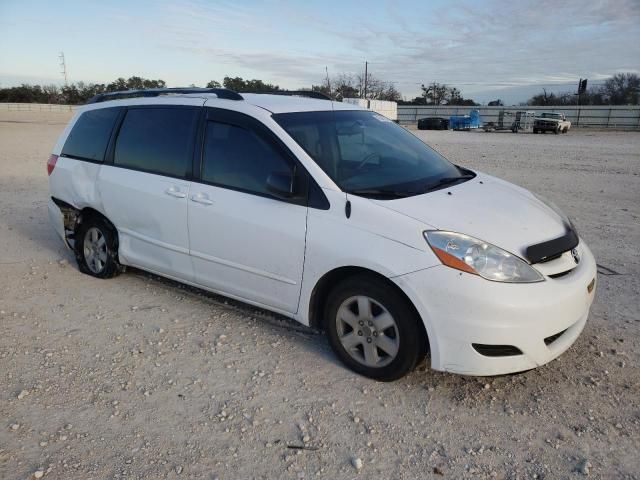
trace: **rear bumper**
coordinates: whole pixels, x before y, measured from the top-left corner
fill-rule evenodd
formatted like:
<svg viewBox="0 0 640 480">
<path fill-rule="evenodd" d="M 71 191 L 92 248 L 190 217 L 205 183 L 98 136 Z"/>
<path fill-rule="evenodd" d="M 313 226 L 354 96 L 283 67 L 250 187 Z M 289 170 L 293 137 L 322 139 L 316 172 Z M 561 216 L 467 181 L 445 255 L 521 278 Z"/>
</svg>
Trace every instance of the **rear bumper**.
<svg viewBox="0 0 640 480">
<path fill-rule="evenodd" d="M 65 239 L 64 220 L 63 215 L 59 207 L 54 202 L 50 197 L 48 203 L 48 210 L 50 221 L 54 229 L 63 241 L 66 247 L 69 248 L 69 247 Z"/>
<path fill-rule="evenodd" d="M 496 375 L 528 370 L 545 364 L 559 356 L 573 344 L 584 328 L 595 292 L 595 283 L 589 293 L 587 287 L 596 277 L 596 262 L 585 244 L 581 243 L 582 258 L 579 265 L 567 275 L 554 279 L 547 277 L 544 282 L 529 284 L 508 284 L 488 281 L 478 276 L 465 273 L 443 266 L 439 266 L 405 275 L 393 279 L 411 298 L 422 317 L 429 337 L 432 369 L 470 375 Z M 513 346 L 523 353 L 504 356 L 489 356 L 476 350 L 472 344 L 488 346 Z"/>
</svg>

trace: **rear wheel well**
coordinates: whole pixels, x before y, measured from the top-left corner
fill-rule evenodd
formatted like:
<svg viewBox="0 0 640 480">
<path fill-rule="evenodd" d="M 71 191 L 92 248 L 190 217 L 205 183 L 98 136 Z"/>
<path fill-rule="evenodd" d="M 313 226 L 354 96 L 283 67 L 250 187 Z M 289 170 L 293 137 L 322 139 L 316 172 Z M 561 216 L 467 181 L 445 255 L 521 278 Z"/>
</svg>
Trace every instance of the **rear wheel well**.
<svg viewBox="0 0 640 480">
<path fill-rule="evenodd" d="M 337 268 L 327 273 L 318 281 L 311 294 L 309 309 L 309 325 L 313 328 L 321 330 L 324 328 L 323 321 L 324 321 L 326 301 L 332 289 L 339 283 L 347 278 L 358 275 L 363 275 L 370 276 L 385 283 L 389 288 L 393 289 L 403 297 L 407 304 L 413 312 L 426 341 L 428 345 L 428 336 L 423 322 L 419 313 L 413 303 L 401 288 L 384 275 L 369 269 L 361 267 L 350 266 Z"/>
<path fill-rule="evenodd" d="M 89 218 L 93 218 L 97 217 L 102 218 L 108 222 L 113 225 L 103 214 L 96 210 L 90 207 L 86 207 L 79 211 L 78 224 L 83 222 Z"/>
<path fill-rule="evenodd" d="M 119 237 L 118 232 L 116 228 L 110 220 L 103 214 L 97 210 L 90 207 L 86 207 L 81 210 L 77 213 L 77 218 L 74 230 L 74 237 L 80 225 L 91 219 L 99 218 L 105 221 L 112 230 L 114 237 L 116 253 L 116 260 L 119 244 Z"/>
</svg>

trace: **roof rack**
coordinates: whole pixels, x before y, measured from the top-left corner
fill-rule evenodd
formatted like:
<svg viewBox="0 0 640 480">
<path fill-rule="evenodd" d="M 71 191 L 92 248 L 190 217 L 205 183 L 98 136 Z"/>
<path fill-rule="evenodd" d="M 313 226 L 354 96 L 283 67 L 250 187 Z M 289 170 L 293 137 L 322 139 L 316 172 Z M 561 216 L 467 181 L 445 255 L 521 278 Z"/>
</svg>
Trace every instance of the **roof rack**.
<svg viewBox="0 0 640 480">
<path fill-rule="evenodd" d="M 215 94 L 218 98 L 232 100 L 243 100 L 243 97 L 235 91 L 223 88 L 153 88 L 147 89 L 128 90 L 111 92 L 98 94 L 87 101 L 87 104 L 98 103 L 111 100 L 123 98 L 148 97 L 155 97 L 167 94 L 194 94 L 198 93 Z"/>
<path fill-rule="evenodd" d="M 272 91 L 248 91 L 242 93 L 265 94 L 273 95 L 294 96 L 305 97 L 324 100 L 332 100 L 332 98 L 322 92 L 309 90 L 276 90 Z"/>
</svg>

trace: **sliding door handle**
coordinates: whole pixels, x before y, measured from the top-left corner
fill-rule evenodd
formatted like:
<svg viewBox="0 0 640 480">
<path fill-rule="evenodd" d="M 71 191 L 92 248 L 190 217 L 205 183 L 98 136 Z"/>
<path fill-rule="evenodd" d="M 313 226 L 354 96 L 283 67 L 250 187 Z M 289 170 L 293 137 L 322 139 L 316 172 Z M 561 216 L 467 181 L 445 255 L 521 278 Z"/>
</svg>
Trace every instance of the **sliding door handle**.
<svg viewBox="0 0 640 480">
<path fill-rule="evenodd" d="M 211 200 L 209 198 L 206 194 L 202 193 L 198 193 L 191 196 L 191 201 L 202 204 L 203 205 L 212 205 L 214 202 Z"/>
<path fill-rule="evenodd" d="M 172 187 L 164 191 L 166 194 L 172 196 L 176 198 L 184 198 L 188 195 L 185 193 L 180 191 L 174 187 Z"/>
</svg>

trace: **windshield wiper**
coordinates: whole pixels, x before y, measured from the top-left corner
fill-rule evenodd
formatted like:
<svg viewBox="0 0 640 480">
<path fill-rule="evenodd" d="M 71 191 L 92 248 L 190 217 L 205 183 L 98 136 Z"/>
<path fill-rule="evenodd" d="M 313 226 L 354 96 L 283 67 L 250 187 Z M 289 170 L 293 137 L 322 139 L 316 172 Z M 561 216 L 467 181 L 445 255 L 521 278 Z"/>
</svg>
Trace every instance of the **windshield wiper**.
<svg viewBox="0 0 640 480">
<path fill-rule="evenodd" d="M 418 194 L 418 192 L 408 191 L 403 191 L 383 189 L 355 189 L 353 190 L 348 190 L 347 193 L 356 195 L 361 196 L 370 197 L 397 198 L 402 198 Z"/>
<path fill-rule="evenodd" d="M 453 177 L 444 177 L 439 179 L 437 183 L 427 188 L 425 191 L 429 191 L 440 188 L 442 186 L 454 183 L 458 181 L 468 180 L 473 178 L 476 176 L 473 174 L 464 174 L 459 176 Z"/>
<path fill-rule="evenodd" d="M 467 173 L 454 177 L 446 177 L 439 179 L 437 183 L 420 190 L 397 190 L 380 188 L 360 189 L 347 190 L 347 193 L 368 197 L 395 198 L 403 198 L 418 195 L 440 188 L 445 185 L 474 178 L 476 174 L 465 174 Z"/>
</svg>

